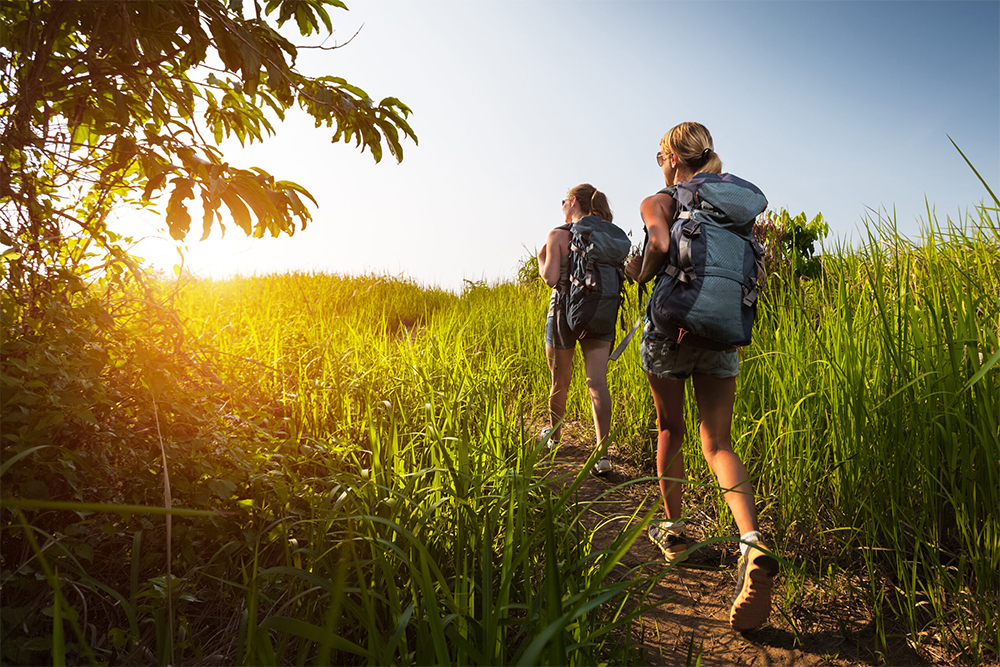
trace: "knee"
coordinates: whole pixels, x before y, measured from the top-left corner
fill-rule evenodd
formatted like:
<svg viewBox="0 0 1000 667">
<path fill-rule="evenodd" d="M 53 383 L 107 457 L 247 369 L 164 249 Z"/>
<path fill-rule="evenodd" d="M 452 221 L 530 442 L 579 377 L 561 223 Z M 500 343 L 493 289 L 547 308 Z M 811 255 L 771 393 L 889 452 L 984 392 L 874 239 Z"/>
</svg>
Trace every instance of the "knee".
<svg viewBox="0 0 1000 667">
<path fill-rule="evenodd" d="M 552 369 L 551 378 L 553 391 L 560 390 L 567 390 L 571 384 L 572 376 L 572 368 L 565 368 L 557 367 Z"/>
<path fill-rule="evenodd" d="M 588 375 L 586 379 L 586 383 L 591 396 L 598 397 L 602 397 L 608 394 L 608 388 L 606 378 L 593 377 Z"/>
<path fill-rule="evenodd" d="M 701 444 L 703 456 L 708 460 L 713 458 L 720 454 L 732 454 L 733 452 L 731 443 L 729 438 L 719 438 L 721 437 L 707 438 L 702 436 Z"/>
<path fill-rule="evenodd" d="M 665 431 L 682 435 L 685 433 L 686 425 L 682 415 L 657 413 L 657 426 L 660 433 Z"/>
<path fill-rule="evenodd" d="M 678 449 L 682 445 L 685 433 L 685 423 L 664 419 L 658 420 L 658 427 L 661 439 L 665 440 L 665 444 L 672 449 Z"/>
</svg>

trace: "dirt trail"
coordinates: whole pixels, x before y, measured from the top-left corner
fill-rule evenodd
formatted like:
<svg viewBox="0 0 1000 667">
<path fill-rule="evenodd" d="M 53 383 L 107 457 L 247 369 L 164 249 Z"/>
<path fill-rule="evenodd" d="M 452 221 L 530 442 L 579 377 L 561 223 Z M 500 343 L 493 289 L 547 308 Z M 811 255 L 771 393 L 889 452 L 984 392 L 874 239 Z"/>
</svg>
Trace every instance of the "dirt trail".
<svg viewBox="0 0 1000 667">
<path fill-rule="evenodd" d="M 731 630 L 728 621 L 729 604 L 733 594 L 738 548 L 733 543 L 715 543 L 696 552 L 688 561 L 664 576 L 651 594 L 650 601 L 663 600 L 643 618 L 641 636 L 634 638 L 641 645 L 649 665 L 687 665 L 689 650 L 702 651 L 700 664 L 708 667 L 736 665 L 773 666 L 932 665 L 900 638 L 887 655 L 878 653 L 874 625 L 869 614 L 858 606 L 857 598 L 839 597 L 819 590 L 814 597 L 807 596 L 797 603 L 785 602 L 783 576 L 779 576 L 773 599 L 774 603 L 770 619 L 762 629 L 742 634 Z M 602 548 L 613 540 L 628 519 L 641 505 L 644 514 L 658 498 L 658 491 L 652 482 L 613 491 L 616 486 L 648 474 L 618 466 L 603 480 L 589 474 L 578 492 L 578 502 L 592 504 L 583 521 L 592 528 L 611 517 L 622 517 L 603 526 L 597 532 L 595 545 Z M 556 455 L 552 478 L 567 484 L 586 461 L 589 451 L 565 437 Z M 642 565 L 648 573 L 662 572 L 662 554 L 643 534 L 622 561 L 621 573 Z"/>
</svg>

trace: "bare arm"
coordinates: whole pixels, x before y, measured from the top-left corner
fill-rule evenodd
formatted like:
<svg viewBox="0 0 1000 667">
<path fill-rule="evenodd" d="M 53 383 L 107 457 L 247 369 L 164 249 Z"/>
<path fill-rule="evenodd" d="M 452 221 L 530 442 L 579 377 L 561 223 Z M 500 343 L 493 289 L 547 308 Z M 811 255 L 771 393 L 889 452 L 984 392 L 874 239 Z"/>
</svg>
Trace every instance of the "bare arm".
<svg viewBox="0 0 1000 667">
<path fill-rule="evenodd" d="M 639 282 L 646 282 L 652 279 L 663 265 L 666 260 L 670 242 L 670 228 L 673 222 L 675 210 L 675 200 L 667 194 L 656 194 L 644 199 L 640 206 L 640 212 L 649 236 L 649 240 L 642 255 L 641 265 L 636 261 L 630 263 L 626 270 L 628 275 Z"/>
<path fill-rule="evenodd" d="M 538 253 L 538 259 L 539 273 L 545 283 L 550 287 L 555 287 L 558 282 L 560 273 L 561 258 L 569 253 L 570 234 L 567 230 L 554 229 L 549 233 L 546 243 Z"/>
</svg>

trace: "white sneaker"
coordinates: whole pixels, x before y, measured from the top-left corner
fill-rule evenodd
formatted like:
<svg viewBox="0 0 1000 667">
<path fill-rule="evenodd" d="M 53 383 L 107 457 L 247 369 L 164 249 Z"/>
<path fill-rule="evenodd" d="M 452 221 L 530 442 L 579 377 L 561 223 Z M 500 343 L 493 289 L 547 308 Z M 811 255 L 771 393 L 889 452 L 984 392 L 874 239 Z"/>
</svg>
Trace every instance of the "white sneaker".
<svg viewBox="0 0 1000 667">
<path fill-rule="evenodd" d="M 550 450 L 554 447 L 560 445 L 559 441 L 550 437 L 555 430 L 551 427 L 544 427 L 541 431 L 539 437 L 539 441 L 546 441 L 546 450 Z"/>
<path fill-rule="evenodd" d="M 602 477 L 610 473 L 612 469 L 609 459 L 605 456 L 600 458 L 594 466 L 592 471 L 595 476 Z"/>
</svg>

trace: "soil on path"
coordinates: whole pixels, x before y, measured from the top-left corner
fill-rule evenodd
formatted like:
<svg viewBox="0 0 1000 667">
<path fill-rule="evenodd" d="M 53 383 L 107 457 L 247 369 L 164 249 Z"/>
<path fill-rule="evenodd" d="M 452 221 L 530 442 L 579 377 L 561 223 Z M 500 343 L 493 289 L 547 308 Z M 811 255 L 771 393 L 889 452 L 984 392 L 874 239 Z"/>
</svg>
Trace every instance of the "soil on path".
<svg viewBox="0 0 1000 667">
<path fill-rule="evenodd" d="M 648 665 L 694 665 L 701 650 L 700 664 L 707 667 L 728 665 L 780 666 L 923 665 L 948 664 L 916 653 L 900 634 L 886 654 L 879 651 L 874 621 L 855 594 L 818 589 L 787 601 L 783 576 L 779 575 L 774 591 L 772 612 L 768 623 L 756 631 L 741 633 L 731 630 L 728 619 L 729 606 L 734 590 L 738 547 L 732 542 L 716 542 L 696 551 L 688 560 L 662 577 L 646 602 L 659 603 L 643 616 L 638 636 L 633 638 Z M 642 516 L 660 499 L 654 481 L 628 485 L 628 481 L 650 476 L 649 471 L 632 470 L 617 462 L 612 472 L 601 479 L 588 474 L 579 490 L 577 501 L 589 507 L 583 518 L 588 528 L 596 528 L 595 547 L 603 548 L 612 542 L 633 515 Z M 589 449 L 576 444 L 566 436 L 555 454 L 551 477 L 556 484 L 569 484 L 587 460 Z M 660 551 L 643 535 L 635 542 L 616 572 L 621 576 L 637 567 L 645 574 L 654 574 L 665 569 Z"/>
</svg>

